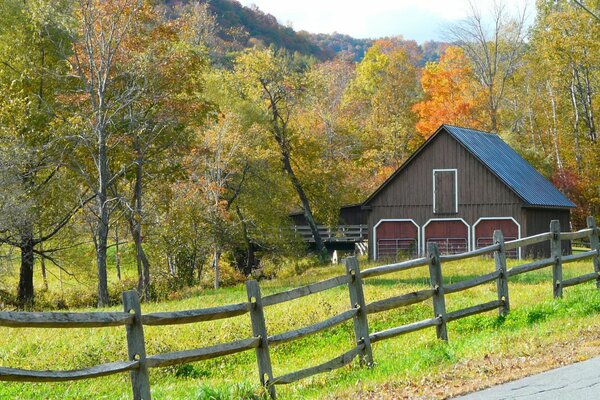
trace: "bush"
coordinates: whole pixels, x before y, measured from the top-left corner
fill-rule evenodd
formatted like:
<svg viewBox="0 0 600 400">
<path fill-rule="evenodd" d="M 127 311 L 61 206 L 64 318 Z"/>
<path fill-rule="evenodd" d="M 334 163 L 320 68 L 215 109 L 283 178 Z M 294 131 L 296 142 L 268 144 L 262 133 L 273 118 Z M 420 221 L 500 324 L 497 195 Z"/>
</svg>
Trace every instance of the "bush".
<svg viewBox="0 0 600 400">
<path fill-rule="evenodd" d="M 287 278 L 300 275 L 312 268 L 318 267 L 321 263 L 317 256 L 314 255 L 302 258 L 289 258 L 285 257 L 269 258 L 263 258 L 261 261 L 260 267 L 256 272 L 256 278 L 263 278 L 272 279 L 276 277 L 281 278 Z"/>
<path fill-rule="evenodd" d="M 234 263 L 226 254 L 221 259 L 219 264 L 220 280 L 220 286 L 224 287 L 237 285 L 246 281 L 246 277 L 237 269 L 235 268 Z M 214 270 L 211 264 L 210 268 L 205 268 L 205 271 L 202 276 L 201 286 L 205 287 L 214 287 Z"/>
</svg>

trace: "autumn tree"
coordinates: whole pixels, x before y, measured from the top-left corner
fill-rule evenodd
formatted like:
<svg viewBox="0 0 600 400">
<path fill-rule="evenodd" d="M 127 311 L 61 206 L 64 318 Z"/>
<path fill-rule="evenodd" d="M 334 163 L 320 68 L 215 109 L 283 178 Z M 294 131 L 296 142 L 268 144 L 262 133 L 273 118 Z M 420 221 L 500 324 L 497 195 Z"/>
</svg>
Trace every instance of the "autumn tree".
<svg viewBox="0 0 600 400">
<path fill-rule="evenodd" d="M 363 145 L 363 160 L 378 176 L 375 183 L 380 182 L 401 164 L 421 142 L 422 138 L 415 131 L 416 117 L 411 107 L 418 101 L 420 93 L 416 60 L 401 42 L 390 40 L 379 40 L 367 52 L 364 58 L 356 67 L 356 74 L 345 96 L 345 103 L 353 117 L 354 128 L 361 133 Z"/>
<path fill-rule="evenodd" d="M 245 95 L 256 99 L 262 107 L 262 119 L 267 125 L 270 132 L 270 140 L 274 141 L 279 155 L 282 167 L 294 189 L 302 205 L 304 215 L 310 227 L 314 239 L 317 252 L 323 253 L 325 248 L 317 227 L 310 199 L 293 163 L 294 156 L 299 156 L 294 146 L 295 141 L 300 133 L 293 130 L 291 124 L 305 87 L 304 75 L 295 69 L 291 59 L 287 55 L 269 49 L 247 51 L 236 60 L 236 78 L 243 82 Z"/>
<path fill-rule="evenodd" d="M 455 47 L 448 47 L 441 56 L 439 62 L 429 62 L 422 71 L 421 82 L 425 98 L 420 102 L 414 105 L 413 110 L 420 116 L 416 126 L 417 131 L 426 138 L 433 133 L 442 124 L 446 123 L 478 129 L 482 128 L 482 104 L 485 100 L 484 94 L 472 77 L 472 68 L 462 49 Z"/>
<path fill-rule="evenodd" d="M 342 205 L 359 202 L 364 194 L 359 188 L 365 176 L 360 160 L 361 138 L 357 131 L 352 129 L 351 120 L 343 103 L 345 94 L 354 76 L 354 65 L 345 60 L 338 59 L 313 66 L 306 73 L 307 87 L 293 124 L 294 128 L 303 134 L 299 136 L 296 149 L 303 156 L 295 158 L 302 172 L 302 178 L 311 196 L 318 203 L 315 213 L 319 222 L 334 225 L 338 224 L 339 210 Z M 354 171 L 350 175 L 347 171 Z"/>
<path fill-rule="evenodd" d="M 119 165 L 116 155 L 118 145 L 122 143 L 119 120 L 123 112 L 140 96 L 140 87 L 131 84 L 131 75 L 128 66 L 127 42 L 133 39 L 135 30 L 143 30 L 143 8 L 148 6 L 141 0 L 126 0 L 94 1 L 80 0 L 76 11 L 77 25 L 72 55 L 69 59 L 71 68 L 70 76 L 78 88 L 71 98 L 75 112 L 71 120 L 73 128 L 81 131 L 71 137 L 79 149 L 75 157 L 70 158 L 70 164 L 86 183 L 96 196 L 96 205 L 93 212 L 96 218 L 94 237 L 98 278 L 98 306 L 108 306 L 107 252 L 110 215 L 118 201 L 111 193 L 114 183 L 123 176 L 131 165 Z"/>
<path fill-rule="evenodd" d="M 569 1 L 550 3 L 540 2 L 537 7 L 537 19 L 532 31 L 530 49 L 516 76 L 517 86 L 508 94 L 514 106 L 512 119 L 517 121 L 513 143 L 537 166 L 549 165 L 552 180 L 575 201 L 578 207 L 573 214 L 573 223 L 578 227 L 585 225 L 584 216 L 599 213 L 600 207 L 598 188 L 600 184 L 597 131 L 598 121 L 597 111 L 600 87 L 597 83 L 600 72 L 597 61 L 600 56 L 600 47 L 596 39 L 600 32 L 600 24 L 586 11 Z"/>
<path fill-rule="evenodd" d="M 116 183 L 111 190 L 120 203 L 128 221 L 136 252 L 136 261 L 138 272 L 138 291 L 144 300 L 150 297 L 150 263 L 143 244 L 143 230 L 147 220 L 146 193 L 150 186 L 162 179 L 168 180 L 177 168 L 183 155 L 191 148 L 193 127 L 201 124 L 210 107 L 202 97 L 203 77 L 207 68 L 206 45 L 195 37 L 191 38 L 198 26 L 198 21 L 185 19 L 185 15 L 173 20 L 164 18 L 153 9 L 149 8 L 140 11 L 145 22 L 143 30 L 136 31 L 131 40 L 123 43 L 130 59 L 128 68 L 129 78 L 125 84 L 137 93 L 137 97 L 124 108 L 121 116 L 123 141 L 122 160 L 131 167 L 126 171 L 120 185 Z"/>
<path fill-rule="evenodd" d="M 5 1 L 0 6 L 3 17 L 0 24 L 0 242 L 20 249 L 21 255 L 17 301 L 22 305 L 31 305 L 34 300 L 34 259 L 57 261 L 51 254 L 57 250 L 55 246 L 43 248 L 44 243 L 56 238 L 80 207 L 76 182 L 64 167 L 65 158 L 68 154 L 68 147 L 59 139 L 64 133 L 64 122 L 61 117 L 62 110 L 57 97 L 66 83 L 61 77 L 66 73 L 62 55 L 69 43 L 66 29 L 69 11 L 68 2 L 33 2 Z"/>
<path fill-rule="evenodd" d="M 197 147 L 193 151 L 188 161 L 190 172 L 191 184 L 198 186 L 198 193 L 202 198 L 203 218 L 206 239 L 213 252 L 212 264 L 214 271 L 214 287 L 218 290 L 220 281 L 220 262 L 221 256 L 226 246 L 231 240 L 235 228 L 232 222 L 231 205 L 243 187 L 247 170 L 244 164 L 242 150 L 244 143 L 239 124 L 234 115 L 222 114 L 204 130 Z M 236 186 L 233 192 L 229 193 L 229 189 Z"/>
<path fill-rule="evenodd" d="M 491 23 L 487 23 L 481 11 L 475 2 L 469 1 L 470 12 L 466 19 L 448 28 L 447 36 L 450 41 L 461 48 L 472 64 L 474 76 L 486 93 L 486 105 L 488 117 L 487 129 L 493 132 L 498 132 L 500 128 L 499 114 L 506 96 L 507 86 L 519 65 L 526 48 L 525 40 L 527 35 L 526 22 L 527 15 L 525 7 L 515 16 L 510 16 L 506 6 L 502 1 L 494 2 L 491 14 Z"/>
</svg>

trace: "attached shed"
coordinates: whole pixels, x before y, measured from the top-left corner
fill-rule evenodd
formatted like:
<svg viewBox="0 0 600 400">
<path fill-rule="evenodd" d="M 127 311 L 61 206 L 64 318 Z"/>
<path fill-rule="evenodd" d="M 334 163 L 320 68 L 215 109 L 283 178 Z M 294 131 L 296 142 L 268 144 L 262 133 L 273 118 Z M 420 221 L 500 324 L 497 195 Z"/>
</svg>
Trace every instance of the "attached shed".
<svg viewBox="0 0 600 400">
<path fill-rule="evenodd" d="M 441 252 L 447 254 L 463 252 L 491 244 L 493 231 L 500 228 L 507 240 L 528 236 L 548 231 L 551 219 L 559 219 L 563 231 L 570 231 L 570 209 L 576 206 L 545 178 L 495 134 L 447 125 L 442 125 L 417 151 L 364 202 L 362 208 L 368 212 L 369 238 L 369 250 L 371 259 L 392 258 L 400 253 L 412 256 L 425 253 L 428 242 L 436 242 Z M 514 252 L 513 256 L 530 256 L 537 257 L 549 255 L 549 245 L 542 244 L 527 247 L 522 254 Z M 570 252 L 569 244 L 563 242 L 563 252 Z"/>
<path fill-rule="evenodd" d="M 330 251 L 339 250 L 352 251 L 358 248 L 361 253 L 366 252 L 366 248 L 365 244 L 368 234 L 367 217 L 368 211 L 362 209 L 362 203 L 357 204 L 347 205 L 341 207 L 338 219 L 337 226 L 326 226 L 322 225 L 317 221 L 319 232 L 325 246 Z M 293 229 L 308 243 L 310 248 L 314 248 L 315 245 L 312 233 L 302 210 L 289 214 L 289 216 L 294 225 Z"/>
</svg>

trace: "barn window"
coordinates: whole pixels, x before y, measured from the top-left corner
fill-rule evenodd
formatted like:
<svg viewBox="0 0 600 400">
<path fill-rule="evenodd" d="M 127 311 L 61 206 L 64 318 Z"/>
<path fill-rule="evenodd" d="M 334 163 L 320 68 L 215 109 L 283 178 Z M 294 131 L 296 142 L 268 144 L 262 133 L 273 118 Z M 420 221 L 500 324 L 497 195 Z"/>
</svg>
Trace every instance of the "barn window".
<svg viewBox="0 0 600 400">
<path fill-rule="evenodd" d="M 458 211 L 457 171 L 456 169 L 433 169 L 433 212 L 439 214 L 457 213 Z"/>
</svg>

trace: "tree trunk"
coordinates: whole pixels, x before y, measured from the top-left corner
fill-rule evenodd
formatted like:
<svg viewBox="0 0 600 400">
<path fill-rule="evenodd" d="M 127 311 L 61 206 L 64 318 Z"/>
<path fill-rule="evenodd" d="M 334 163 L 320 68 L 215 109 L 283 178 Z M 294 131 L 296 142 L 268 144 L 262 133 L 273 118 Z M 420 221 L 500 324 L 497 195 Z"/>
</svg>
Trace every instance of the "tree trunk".
<svg viewBox="0 0 600 400">
<path fill-rule="evenodd" d="M 255 257 L 254 246 L 249 237 L 247 225 L 241 212 L 240 208 L 236 205 L 236 212 L 240 220 L 241 225 L 243 234 L 244 244 L 246 248 L 246 257 L 243 269 L 243 273 L 247 276 L 251 274 L 255 261 Z"/>
<path fill-rule="evenodd" d="M 585 89 L 585 98 L 587 121 L 588 121 L 589 135 L 591 141 L 596 142 L 597 137 L 595 123 L 593 96 L 592 83 L 590 79 L 590 75 L 588 67 L 586 68 L 584 73 Z"/>
<path fill-rule="evenodd" d="M 581 171 L 581 153 L 579 139 L 579 113 L 576 96 L 576 92 L 574 79 L 573 79 L 570 86 L 571 101 L 572 103 L 574 115 L 573 127 L 573 131 L 575 136 L 575 155 L 576 165 L 578 173 L 582 172 Z"/>
<path fill-rule="evenodd" d="M 497 109 L 496 101 L 494 91 L 495 89 L 493 83 L 489 87 L 489 96 L 488 101 L 490 116 L 490 131 L 494 133 L 498 133 Z"/>
<path fill-rule="evenodd" d="M 219 289 L 220 277 L 220 270 L 219 265 L 221 254 L 220 248 L 219 250 L 217 246 L 215 246 L 214 256 L 213 261 L 214 275 L 215 273 L 214 283 L 214 287 L 215 289 Z"/>
<path fill-rule="evenodd" d="M 121 274 L 120 263 L 119 246 L 119 242 L 118 227 L 119 226 L 115 225 L 115 262 L 117 277 L 119 282 L 121 282 Z"/>
<path fill-rule="evenodd" d="M 202 261 L 203 262 L 198 262 L 201 260 L 198 260 L 198 256 L 195 255 L 194 257 L 194 261 L 195 265 L 194 267 L 196 272 L 197 272 L 197 282 L 200 283 L 201 281 L 203 269 L 203 263 L 205 262 L 205 258 L 203 256 Z"/>
<path fill-rule="evenodd" d="M 40 259 L 42 277 L 43 281 L 43 285 L 44 291 L 48 291 L 48 283 L 46 269 L 45 258 L 42 256 Z M 40 242 L 39 247 L 40 252 L 43 254 L 43 242 Z"/>
<path fill-rule="evenodd" d="M 108 210 L 103 206 L 97 228 L 98 245 L 96 249 L 98 284 L 98 307 L 107 307 L 109 304 L 107 273 L 107 250 L 108 228 Z"/>
<path fill-rule="evenodd" d="M 21 237 L 21 244 L 20 248 L 21 252 L 21 258 L 20 275 L 17 296 L 17 302 L 22 306 L 31 306 L 34 302 L 34 288 L 33 284 L 34 260 L 34 244 L 32 231 L 29 226 Z"/>
<path fill-rule="evenodd" d="M 558 134 L 557 119 L 557 113 L 556 102 L 552 88 L 549 83 L 547 86 L 550 100 L 552 116 L 552 130 L 551 128 L 552 142 L 554 147 L 555 159 L 557 168 L 562 177 L 564 169 L 559 149 L 560 149 Z"/>
<path fill-rule="evenodd" d="M 96 230 L 97 242 L 96 253 L 98 281 L 98 307 L 105 307 L 109 305 L 107 274 L 107 247 L 109 227 L 109 210 L 107 202 L 107 195 L 109 179 L 108 160 L 107 158 L 105 137 L 104 132 L 99 132 L 99 151 L 98 156 L 99 178 L 99 184 L 97 196 L 98 212 L 98 220 Z"/>
<path fill-rule="evenodd" d="M 168 271 L 170 276 L 175 277 L 176 275 L 175 260 L 174 262 L 173 257 L 169 256 L 167 256 L 167 261 Z"/>
<path fill-rule="evenodd" d="M 136 177 L 134 187 L 133 205 L 134 211 L 132 218 L 130 218 L 130 224 L 133 238 L 136 250 L 136 259 L 138 274 L 138 292 L 145 301 L 150 300 L 150 269 L 149 262 L 142 247 L 142 234 L 143 204 L 142 197 L 143 195 L 142 186 L 144 158 L 140 148 L 139 137 L 135 137 L 134 146 L 137 155 L 136 164 Z"/>
</svg>

